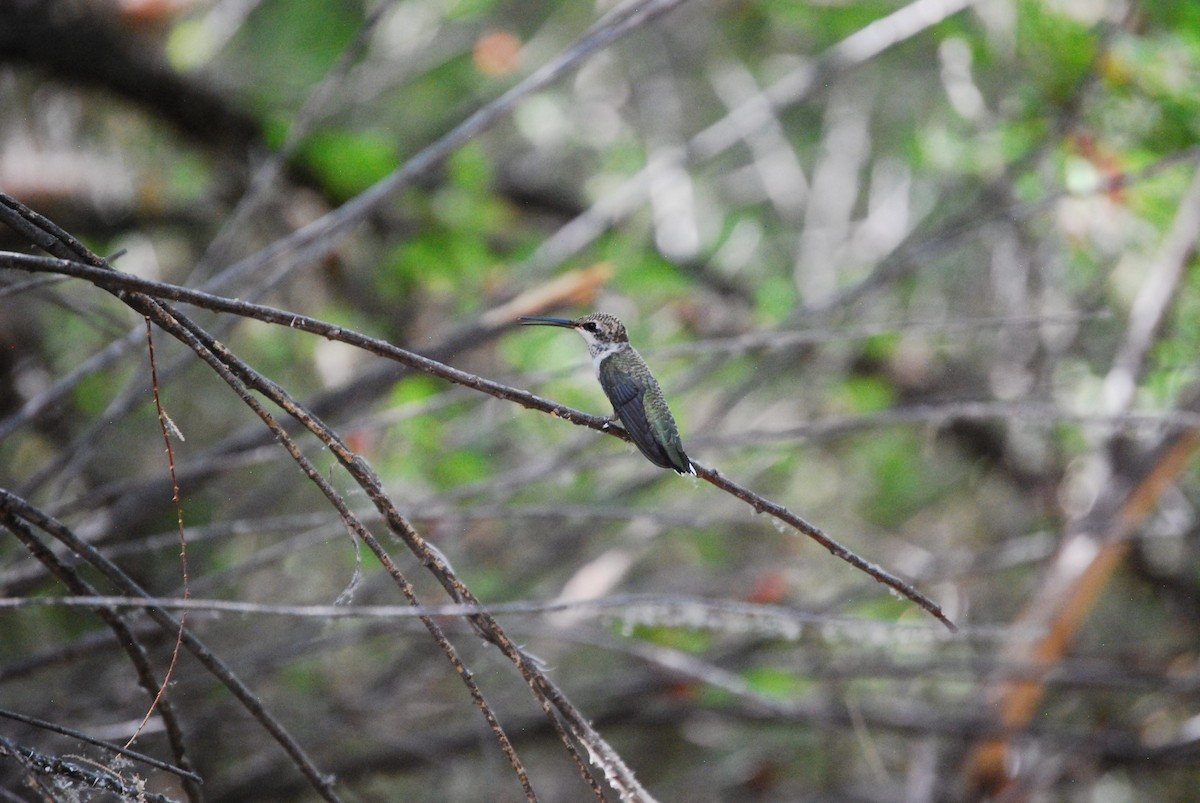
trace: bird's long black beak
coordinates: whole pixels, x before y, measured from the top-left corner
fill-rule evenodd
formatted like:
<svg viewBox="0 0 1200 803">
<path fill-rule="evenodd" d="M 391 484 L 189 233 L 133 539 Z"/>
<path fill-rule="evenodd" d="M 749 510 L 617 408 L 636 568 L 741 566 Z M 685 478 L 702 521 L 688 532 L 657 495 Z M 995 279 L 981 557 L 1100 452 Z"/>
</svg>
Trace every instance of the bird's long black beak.
<svg viewBox="0 0 1200 803">
<path fill-rule="evenodd" d="M 523 325 L 546 325 L 567 328 L 575 328 L 575 322 L 569 319 L 546 317 L 521 317 L 517 320 Z"/>
</svg>

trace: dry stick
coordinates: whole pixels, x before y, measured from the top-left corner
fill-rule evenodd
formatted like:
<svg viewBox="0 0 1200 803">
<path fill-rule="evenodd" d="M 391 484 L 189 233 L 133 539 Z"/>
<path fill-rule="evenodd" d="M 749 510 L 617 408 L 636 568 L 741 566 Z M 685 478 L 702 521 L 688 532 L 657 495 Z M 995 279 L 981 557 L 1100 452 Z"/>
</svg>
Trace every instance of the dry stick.
<svg viewBox="0 0 1200 803">
<path fill-rule="evenodd" d="M 828 536 L 819 528 L 784 507 L 762 497 L 723 476 L 716 470 L 693 462 L 693 467 L 699 477 L 750 505 L 756 512 L 769 514 L 817 542 L 835 556 L 866 573 L 879 582 L 886 585 L 916 603 L 940 621 L 952 632 L 958 632 L 958 628 L 944 613 L 936 603 L 904 581 L 877 565 L 867 560 Z"/>
<path fill-rule="evenodd" d="M 208 670 L 223 682 L 251 715 L 255 717 L 281 746 L 322 797 L 329 801 L 340 801 L 329 780 L 320 772 L 299 743 L 266 709 L 258 698 L 230 668 L 189 631 L 183 630 L 187 647 Z M 89 265 L 104 272 L 115 272 L 98 256 L 56 224 L 7 195 L 0 193 L 0 221 L 44 250 L 65 258 L 79 258 Z M 17 514 L 46 531 L 88 560 L 126 593 L 149 597 L 147 593 L 117 566 L 59 522 L 10 493 L 0 488 L 0 505 L 29 511 Z M 117 293 L 118 298 L 142 308 L 139 312 L 155 315 L 161 312 L 158 302 L 143 296 L 139 305 L 136 297 L 126 298 L 124 293 Z M 180 629 L 179 621 L 161 609 L 151 608 L 147 610 L 159 625 L 173 632 Z M 183 764 L 187 760 L 182 754 L 182 741 L 173 742 L 177 762 Z"/>
<path fill-rule="evenodd" d="M 303 315 L 136 277 L 114 271 L 96 269 L 69 261 L 0 252 L 0 266 L 35 271 L 47 271 L 76 276 L 112 290 L 130 290 L 289 327 L 350 344 L 440 378 L 528 408 L 546 412 L 575 424 L 588 427 L 628 441 L 628 434 L 606 418 L 587 414 L 549 401 L 530 393 L 465 372 L 360 333 Z M 953 631 L 958 630 L 936 603 L 909 584 L 832 539 L 819 528 L 781 506 L 724 477 L 712 468 L 697 466 L 698 476 L 750 505 L 757 511 L 767 513 L 814 540 L 833 554 L 919 605 Z"/>
<path fill-rule="evenodd" d="M 114 294 L 190 347 L 224 379 L 238 390 L 234 372 L 269 396 L 326 443 L 375 502 L 393 531 L 405 539 L 455 599 L 480 603 L 452 573 L 442 557 L 419 536 L 389 502 L 379 482 L 361 458 L 349 451 L 337 436 L 277 386 L 262 377 L 186 317 L 152 299 L 120 289 Z M 556 709 L 578 739 L 584 742 L 595 760 L 603 766 L 610 782 L 628 799 L 651 800 L 619 755 L 600 737 L 583 716 L 537 667 L 537 663 L 509 640 L 492 617 L 483 615 L 471 619 L 480 625 L 480 632 L 500 647 L 520 669 L 579 770 L 598 798 L 604 800 L 603 792 L 555 715 Z M 92 263 L 105 264 L 59 227 L 12 199 L 0 194 L 0 210 L 8 209 L 16 212 L 18 228 L 32 228 L 35 241 L 42 240 L 52 252 L 77 251 Z M 483 709 L 520 778 L 529 799 L 535 799 L 526 775 L 500 726 L 484 702 Z M 366 531 L 367 540 L 386 567 L 392 565 L 388 554 Z M 455 670 L 473 688 L 470 672 L 458 662 Z M 241 387 L 242 399 L 249 404 L 255 400 Z M 319 789 L 323 794 L 334 795 L 327 784 Z M 116 275 L 111 267 L 103 267 L 100 272 Z M 320 479 L 309 463 L 310 478 Z M 269 414 L 254 403 L 260 416 Z M 475 688 L 476 701 L 484 700 Z M 291 743 L 298 752 L 299 744 Z"/>
<path fill-rule="evenodd" d="M 219 657 L 189 630 L 184 629 L 184 644 L 197 660 L 226 686 L 252 717 L 256 719 L 286 751 L 321 796 L 332 803 L 338 803 L 340 799 L 332 788 L 330 780 L 321 774 L 299 744 L 266 709 L 262 702 Z M 0 511 L 35 525 L 55 538 L 94 566 L 127 595 L 151 599 L 151 595 L 119 568 L 62 523 L 15 495 L 0 488 Z M 161 628 L 172 634 L 179 630 L 179 621 L 161 608 L 147 604 L 146 612 Z"/>
<path fill-rule="evenodd" d="M 608 779 L 628 798 L 646 800 L 650 798 L 620 757 L 591 726 L 583 715 L 537 667 L 537 662 L 511 641 L 482 604 L 457 576 L 441 554 L 422 538 L 386 495 L 378 478 L 362 458 L 352 452 L 331 429 L 276 384 L 259 374 L 191 323 L 207 349 L 243 381 L 266 395 L 324 442 L 376 506 L 391 531 L 399 536 L 443 586 L 453 600 L 475 606 L 483 612 L 467 616 L 480 635 L 497 646 L 517 666 L 582 776 L 599 800 L 604 800 L 603 792 L 557 717 L 565 719 L 575 737 L 587 745 L 594 759 L 605 768 Z M 459 661 L 455 665 L 457 672 L 469 686 L 526 786 L 528 794 L 532 795 L 516 755 L 465 667 Z M 358 534 L 394 577 L 401 577 L 382 545 L 363 527 Z M 448 642 L 443 639 L 444 646 L 453 661 L 457 661 Z M 315 471 L 308 476 L 320 484 L 325 483 Z M 433 621 L 421 616 L 428 627 L 440 630 Z M 419 605 L 418 600 L 406 591 L 413 605 Z M 306 461 L 297 449 L 293 456 Z"/>
<path fill-rule="evenodd" d="M 177 530 L 180 548 L 180 559 L 183 599 L 190 598 L 190 581 L 188 567 L 187 542 L 180 489 L 176 473 L 173 447 L 171 441 L 171 431 L 175 429 L 161 403 L 151 321 L 145 316 L 146 337 L 153 395 L 167 459 L 172 488 L 172 502 L 175 509 Z M 182 631 L 186 627 L 187 615 L 185 610 L 179 614 L 180 627 L 172 653 L 171 659 L 162 683 L 143 719 L 124 747 L 131 747 L 159 704 L 173 676 L 182 646 Z"/>
<path fill-rule="evenodd" d="M 71 779 L 78 782 L 79 786 L 114 793 L 121 800 L 143 803 L 175 803 L 172 799 L 160 794 L 148 792 L 138 783 L 126 783 L 118 776 L 106 768 L 103 772 L 88 769 L 59 757 L 42 754 L 30 748 L 20 746 L 6 737 L 0 736 L 0 755 L 13 757 L 27 774 L 25 781 L 33 790 L 41 793 L 39 799 L 53 801 L 60 800 L 60 781 L 56 781 L 52 787 L 48 787 L 33 776 L 38 775 Z M 21 800 L 14 796 L 10 799 Z"/>
<path fill-rule="evenodd" d="M 26 517 L 20 515 L 21 505 L 15 504 L 7 493 L 0 489 L 0 521 L 51 574 L 59 579 L 72 594 L 79 596 L 93 596 L 97 589 L 85 580 L 70 566 L 64 563 L 38 539 L 30 527 Z M 141 642 L 120 615 L 109 606 L 96 606 L 93 611 L 110 628 L 118 643 L 127 653 L 135 669 L 139 682 L 153 700 L 157 700 L 162 686 L 154 675 L 149 656 Z M 200 779 L 191 772 L 192 766 L 183 747 L 182 731 L 172 706 L 164 699 L 158 707 L 179 766 L 189 776 L 183 783 L 190 801 L 199 801 L 203 798 L 198 786 Z"/>
<path fill-rule="evenodd" d="M 482 607 L 481 603 L 457 577 L 441 555 L 425 541 L 396 509 L 384 492 L 378 478 L 362 459 L 346 447 L 333 431 L 277 385 L 256 372 L 192 322 L 167 308 L 167 312 L 189 329 L 189 334 L 201 341 L 205 349 L 240 380 L 266 395 L 325 443 L 372 500 L 392 531 L 400 537 L 442 584 L 453 599 Z M 623 761 L 590 725 L 582 714 L 537 667 L 536 661 L 513 643 L 487 612 L 468 617 L 483 637 L 497 645 L 522 673 L 581 774 L 599 800 L 605 799 L 602 790 L 564 730 L 555 713 L 565 719 L 573 734 L 587 745 L 594 758 L 605 768 L 609 781 L 626 796 L 641 800 L 651 799 Z M 468 685 L 521 778 L 528 795 L 532 798 L 532 793 L 519 761 L 466 668 L 458 661 L 454 667 Z M 400 576 L 386 551 L 363 527 L 359 534 L 394 577 Z M 310 478 L 324 484 L 315 469 L 311 469 Z M 171 332 L 169 321 L 159 323 Z M 304 459 L 297 448 L 292 456 Z M 448 653 L 453 661 L 457 661 L 456 655 Z M 451 645 L 443 639 L 444 648 Z"/>
<path fill-rule="evenodd" d="M 149 314 L 164 330 L 188 344 L 226 380 L 233 379 L 232 371 L 238 371 L 258 389 L 271 396 L 327 444 L 376 502 L 392 529 L 403 537 L 455 598 L 478 602 L 465 586 L 453 576 L 443 558 L 422 540 L 390 503 L 370 469 L 322 424 L 276 385 L 261 377 L 187 318 L 143 296 L 129 296 L 121 289 L 116 295 L 144 314 Z M 612 782 L 620 791 L 638 799 L 650 799 L 625 763 L 556 687 L 536 667 L 536 662 L 514 645 L 490 616 L 480 620 L 482 630 L 520 669 L 582 775 L 600 800 L 605 796 L 553 713 L 555 709 L 601 764 Z M 56 230 L 73 242 L 68 234 L 17 202 L 0 194 L 0 202 L 20 212 L 20 223 L 33 217 L 37 228 Z M 534 797 L 520 763 L 488 707 L 484 711 L 514 764 L 530 799 Z M 390 557 L 367 532 L 367 540 L 385 565 L 391 564 Z M 470 688 L 474 683 L 469 671 L 458 662 L 456 672 Z M 322 478 L 310 467 L 310 478 L 323 484 Z M 241 387 L 242 397 L 248 404 L 253 398 Z M 101 269 L 102 274 L 117 275 L 111 268 Z M 48 240 L 49 246 L 61 252 L 61 247 Z M 102 261 L 76 244 L 90 258 Z M 482 700 L 477 688 L 472 695 Z M 415 550 L 413 544 L 420 544 L 422 551 Z M 44 229 L 34 233 L 44 235 Z"/>
<path fill-rule="evenodd" d="M 100 740 L 74 729 L 64 727 L 58 724 L 0 708 L 0 717 L 24 723 L 40 729 L 58 733 L 124 757 L 170 773 L 197 783 L 203 783 L 203 779 L 195 773 L 159 760 L 146 754 Z"/>
<path fill-rule="evenodd" d="M 202 329 L 169 307 L 162 306 L 154 317 L 154 323 L 193 349 L 239 396 L 263 421 L 305 473 L 322 491 L 342 517 L 344 522 L 369 546 L 412 605 L 420 605 L 414 590 L 379 542 L 351 512 L 340 495 L 323 477 L 279 424 L 251 394 L 238 374 L 244 373 L 253 377 L 251 370 Z M 529 778 L 508 737 L 469 671 L 437 623 L 428 617 L 422 617 L 423 622 L 468 689 L 475 703 L 479 707 L 515 772 L 528 800 L 536 800 Z M 251 383 L 259 390 L 275 396 L 266 380 Z M 588 776 L 594 787 L 596 782 Z"/>
<path fill-rule="evenodd" d="M 314 482 L 338 512 L 347 526 L 369 547 L 412 605 L 421 606 L 414 589 L 379 542 L 346 505 L 344 500 L 268 411 L 250 394 L 247 384 L 268 395 L 287 412 L 302 421 L 311 417 L 277 386 L 259 375 L 239 360 L 221 344 L 189 320 L 177 315 L 169 307 L 165 307 L 166 319 L 155 321 L 167 331 L 193 348 L 262 420 L 309 479 Z M 514 770 L 528 800 L 536 800 L 526 772 L 506 734 L 473 677 L 440 627 L 431 617 L 422 615 L 420 619 L 449 660 L 483 714 Z M 330 432 L 329 445 L 347 451 L 345 446 Z M 185 332 L 176 331 L 176 327 L 187 328 Z"/>
</svg>

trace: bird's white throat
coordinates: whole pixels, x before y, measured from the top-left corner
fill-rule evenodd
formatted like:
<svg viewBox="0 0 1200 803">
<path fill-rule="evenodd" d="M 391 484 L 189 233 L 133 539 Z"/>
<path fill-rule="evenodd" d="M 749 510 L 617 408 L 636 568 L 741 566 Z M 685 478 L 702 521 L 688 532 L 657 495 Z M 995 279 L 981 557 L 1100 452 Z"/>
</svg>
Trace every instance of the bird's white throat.
<svg viewBox="0 0 1200 803">
<path fill-rule="evenodd" d="M 612 342 L 604 343 L 596 341 L 593 339 L 588 339 L 588 347 L 593 363 L 594 371 L 599 377 L 600 366 L 604 359 L 625 349 L 629 348 L 629 344 Z"/>
</svg>

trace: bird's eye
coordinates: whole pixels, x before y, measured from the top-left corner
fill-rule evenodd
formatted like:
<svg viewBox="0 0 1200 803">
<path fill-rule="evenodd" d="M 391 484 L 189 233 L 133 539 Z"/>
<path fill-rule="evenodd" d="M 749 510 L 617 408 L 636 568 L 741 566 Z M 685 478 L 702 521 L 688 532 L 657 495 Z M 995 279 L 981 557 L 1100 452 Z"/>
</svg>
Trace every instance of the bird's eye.
<svg viewBox="0 0 1200 803">
<path fill-rule="evenodd" d="M 583 328 L 588 331 L 594 333 L 598 332 L 598 327 L 596 323 L 592 322 L 585 323 Z"/>
</svg>

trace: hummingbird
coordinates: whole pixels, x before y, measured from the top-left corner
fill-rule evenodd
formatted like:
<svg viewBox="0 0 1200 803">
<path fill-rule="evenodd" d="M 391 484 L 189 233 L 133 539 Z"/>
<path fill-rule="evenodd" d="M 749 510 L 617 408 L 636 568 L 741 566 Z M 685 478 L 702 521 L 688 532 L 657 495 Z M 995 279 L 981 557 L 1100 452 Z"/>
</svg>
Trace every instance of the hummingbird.
<svg viewBox="0 0 1200 803">
<path fill-rule="evenodd" d="M 633 442 L 646 458 L 659 467 L 672 469 L 680 474 L 696 474 L 692 463 L 684 451 L 678 428 L 661 390 L 645 361 L 629 342 L 625 327 L 619 319 L 607 313 L 594 313 L 575 319 L 540 317 L 520 317 L 520 322 L 525 325 L 545 325 L 573 329 L 581 335 L 587 343 L 597 377 L 614 410 Z"/>
</svg>

